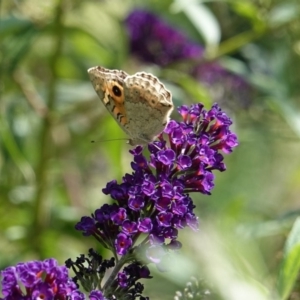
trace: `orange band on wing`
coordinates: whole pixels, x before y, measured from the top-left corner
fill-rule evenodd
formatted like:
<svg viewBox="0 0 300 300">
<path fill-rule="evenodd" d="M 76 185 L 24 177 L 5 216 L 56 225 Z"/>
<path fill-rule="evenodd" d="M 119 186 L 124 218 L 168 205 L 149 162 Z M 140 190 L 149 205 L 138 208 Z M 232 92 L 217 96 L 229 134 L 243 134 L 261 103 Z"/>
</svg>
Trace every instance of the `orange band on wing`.
<svg viewBox="0 0 300 300">
<path fill-rule="evenodd" d="M 125 113 L 125 109 L 124 105 L 118 105 L 116 102 L 112 110 L 112 112 L 115 117 L 121 124 L 121 125 L 125 126 L 123 125 L 127 124 L 126 114 Z"/>
<path fill-rule="evenodd" d="M 110 82 L 110 83 L 107 87 L 107 95 L 108 93 L 110 99 L 113 103 L 113 106 L 111 112 L 120 123 L 123 126 L 128 123 L 127 122 L 126 113 L 124 105 L 124 99 L 123 88 L 119 83 L 115 82 Z M 118 87 L 120 91 L 120 95 L 119 96 L 114 93 L 113 89 L 116 85 Z"/>
</svg>

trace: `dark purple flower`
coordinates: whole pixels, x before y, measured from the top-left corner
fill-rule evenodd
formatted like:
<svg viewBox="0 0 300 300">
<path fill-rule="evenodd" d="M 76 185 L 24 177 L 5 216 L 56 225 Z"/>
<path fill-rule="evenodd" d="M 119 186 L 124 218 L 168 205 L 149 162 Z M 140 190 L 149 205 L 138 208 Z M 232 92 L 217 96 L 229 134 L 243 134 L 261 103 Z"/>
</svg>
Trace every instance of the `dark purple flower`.
<svg viewBox="0 0 300 300">
<path fill-rule="evenodd" d="M 52 289 L 49 284 L 41 282 L 37 283 L 32 290 L 32 299 L 53 299 L 54 297 L 54 293 Z"/>
<path fill-rule="evenodd" d="M 117 225 L 122 225 L 122 224 L 126 218 L 127 216 L 126 209 L 122 208 L 119 208 L 118 211 L 114 212 L 111 213 L 111 220 Z"/>
<path fill-rule="evenodd" d="M 125 22 L 130 36 L 130 44 L 131 52 L 145 61 L 164 66 L 179 60 L 189 58 L 198 58 L 202 56 L 203 52 L 203 47 L 192 42 L 187 39 L 184 34 L 173 28 L 160 19 L 156 15 L 144 10 L 134 10 L 127 18 Z"/>
<path fill-rule="evenodd" d="M 146 196 L 150 196 L 155 193 L 155 189 L 156 177 L 151 174 L 145 174 L 144 180 L 142 184 L 142 191 Z"/>
<path fill-rule="evenodd" d="M 110 220 L 111 220 L 111 216 L 112 214 L 117 212 L 119 208 L 118 205 L 114 204 L 115 205 L 104 204 L 101 208 L 96 210 L 95 213 L 94 217 L 97 222 L 101 223 L 105 223 Z"/>
<path fill-rule="evenodd" d="M 159 151 L 157 155 L 158 161 L 162 162 L 163 164 L 168 166 L 172 164 L 174 161 L 176 157 L 176 156 L 173 150 L 171 149 L 166 149 L 168 150 L 163 150 Z"/>
<path fill-rule="evenodd" d="M 101 291 L 97 290 L 93 290 L 89 295 L 89 299 L 92 300 L 106 300 L 106 299 Z"/>
<path fill-rule="evenodd" d="M 180 201 L 176 201 L 172 202 L 172 211 L 174 214 L 184 216 L 187 212 L 188 208 L 186 204 L 183 202 L 179 200 Z"/>
<path fill-rule="evenodd" d="M 128 207 L 132 210 L 136 211 L 140 211 L 144 206 L 145 205 L 145 201 L 144 197 L 140 195 L 135 195 L 137 196 L 131 196 L 128 202 Z"/>
<path fill-rule="evenodd" d="M 124 201 L 126 201 L 128 199 L 128 195 L 127 186 L 125 185 L 118 185 L 115 179 L 112 181 L 107 183 L 107 187 L 102 190 L 104 194 L 110 194 L 113 199 L 116 200 L 121 203 Z"/>
<path fill-rule="evenodd" d="M 171 226 L 171 222 L 173 215 L 172 213 L 171 213 L 162 212 L 158 214 L 156 218 L 160 226 L 167 227 Z"/>
<path fill-rule="evenodd" d="M 152 220 L 149 218 L 145 218 L 143 219 L 139 219 L 138 222 L 138 230 L 141 232 L 147 233 L 151 231 L 153 227 Z"/>
<path fill-rule="evenodd" d="M 95 224 L 96 223 L 94 219 L 90 217 L 82 217 L 80 221 L 76 224 L 75 229 L 83 232 L 83 235 L 87 236 L 91 235 L 97 230 Z"/>
<path fill-rule="evenodd" d="M 70 299 L 71 300 L 81 300 L 86 298 L 82 298 L 82 293 L 79 291 L 74 291 L 74 293 L 73 291 L 71 295 L 70 295 L 68 300 Z M 106 300 L 106 298 L 102 299 L 105 300 Z"/>
<path fill-rule="evenodd" d="M 20 263 L 15 267 L 9 267 L 2 271 L 1 270 L 2 283 L 2 293 L 4 297 L 2 299 L 7 300 L 20 299 L 24 300 L 31 299 L 76 299 L 80 300 L 85 299 L 84 295 L 78 291 L 74 282 L 69 278 L 67 269 L 63 266 L 58 266 L 56 260 L 52 259 L 48 259 L 44 261 L 33 261 L 25 263 Z"/>
<path fill-rule="evenodd" d="M 150 271 L 148 267 L 146 266 L 144 266 L 140 268 L 139 271 L 139 277 L 142 278 L 152 278 L 150 275 Z"/>
<path fill-rule="evenodd" d="M 129 236 L 134 234 L 138 232 L 137 225 L 137 224 L 138 223 L 134 222 L 128 220 L 125 220 L 122 225 L 122 232 Z"/>
<path fill-rule="evenodd" d="M 150 272 L 147 266 L 143 266 L 138 262 L 133 262 L 126 266 L 122 271 L 118 273 L 117 277 L 116 282 L 121 289 L 118 288 L 119 292 L 120 290 L 124 293 L 127 293 L 128 298 L 124 296 L 124 299 L 143 299 L 145 300 L 149 298 L 147 298 L 141 297 L 141 294 L 144 288 L 142 284 L 138 282 L 137 281 L 142 278 L 148 279 L 153 277 L 151 275 L 150 277 Z M 137 297 L 140 296 L 139 298 Z"/>
<path fill-rule="evenodd" d="M 182 170 L 186 169 L 192 166 L 192 162 L 191 158 L 187 155 L 181 155 L 179 156 L 178 157 L 178 168 Z"/>
<path fill-rule="evenodd" d="M 125 288 L 128 286 L 128 281 L 127 276 L 125 272 L 119 272 L 118 275 L 118 283 L 120 287 Z"/>
<path fill-rule="evenodd" d="M 131 247 L 132 243 L 132 239 L 125 234 L 123 233 L 119 233 L 115 241 L 115 248 L 117 252 L 119 255 L 123 255 L 127 253 L 128 249 Z"/>
<path fill-rule="evenodd" d="M 170 207 L 172 200 L 172 198 L 170 197 L 165 196 L 161 196 L 156 202 L 155 204 L 155 208 L 159 211 L 167 211 Z"/>
</svg>

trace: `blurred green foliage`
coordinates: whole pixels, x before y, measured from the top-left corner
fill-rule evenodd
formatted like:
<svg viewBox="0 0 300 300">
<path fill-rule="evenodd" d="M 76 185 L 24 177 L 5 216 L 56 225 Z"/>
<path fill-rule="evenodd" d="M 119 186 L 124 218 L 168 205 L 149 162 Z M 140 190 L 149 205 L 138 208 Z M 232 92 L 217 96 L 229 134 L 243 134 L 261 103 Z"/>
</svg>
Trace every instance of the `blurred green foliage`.
<svg viewBox="0 0 300 300">
<path fill-rule="evenodd" d="M 180 289 L 194 272 L 212 282 L 218 291 L 220 299 L 300 299 L 300 290 L 293 286 L 299 267 L 294 272 L 292 283 L 284 283 L 276 293 L 276 283 L 283 254 L 284 242 L 299 212 L 300 171 L 299 139 L 300 135 L 300 4 L 298 0 L 265 0 L 223 1 L 171 0 L 165 1 L 75 0 L 19 1 L 0 1 L 0 204 L 0 269 L 24 260 L 56 257 L 61 264 L 69 257 L 75 257 L 92 246 L 97 247 L 93 240 L 81 237 L 73 228 L 82 215 L 86 215 L 110 200 L 100 191 L 108 181 L 121 178 L 125 172 L 130 172 L 130 158 L 123 133 L 101 104 L 88 79 L 87 68 L 97 65 L 124 70 L 130 74 L 142 70 L 153 72 L 164 80 L 172 91 L 175 105 L 204 101 L 207 105 L 212 101 L 207 90 L 175 65 L 165 70 L 140 62 L 130 54 L 124 20 L 131 10 L 142 7 L 156 13 L 206 47 L 205 60 L 216 60 L 230 70 L 245 77 L 256 91 L 247 110 L 241 108 L 238 103 L 229 104 L 230 112 L 241 145 L 226 160 L 228 171 L 216 175 L 216 186 L 211 196 L 192 195 L 201 221 L 200 233 L 182 232 L 180 238 L 184 246 L 180 257 L 187 260 L 181 265 L 177 256 L 179 272 L 175 270 L 162 274 L 153 269 L 156 279 L 145 282 L 147 294 L 153 299 L 172 299 L 176 289 Z M 120 140 L 105 142 L 113 137 Z"/>
</svg>

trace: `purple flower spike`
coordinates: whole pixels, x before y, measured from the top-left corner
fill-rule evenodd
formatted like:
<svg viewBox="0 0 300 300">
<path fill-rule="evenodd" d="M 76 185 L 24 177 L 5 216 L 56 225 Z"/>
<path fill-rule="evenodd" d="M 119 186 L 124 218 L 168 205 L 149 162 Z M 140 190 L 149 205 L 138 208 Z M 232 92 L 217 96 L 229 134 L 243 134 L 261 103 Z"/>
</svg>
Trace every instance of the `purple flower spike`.
<svg viewBox="0 0 300 300">
<path fill-rule="evenodd" d="M 91 216 L 83 220 L 75 226 L 85 234 L 93 234 L 105 247 L 110 248 L 119 255 L 125 255 L 130 249 L 134 251 L 149 246 L 160 246 L 159 251 L 167 251 L 178 248 L 181 244 L 177 239 L 179 230 L 189 226 L 193 230 L 197 230 L 199 225 L 198 218 L 194 213 L 195 204 L 189 195 L 194 192 L 209 195 L 214 187 L 214 171 L 226 171 L 222 151 L 229 154 L 238 144 L 236 135 L 230 131 L 231 120 L 216 103 L 209 110 L 205 110 L 204 106 L 200 103 L 189 106 L 182 106 L 177 109 L 184 119 L 180 122 L 173 120 L 168 123 L 164 131 L 167 138 L 160 136 L 158 141 L 149 144 L 150 159 L 142 155 L 142 147 L 139 146 L 129 151 L 133 155 L 132 172 L 124 176 L 120 184 L 113 180 L 105 187 L 105 193 L 111 194 L 116 201 L 113 205 L 105 204 Z M 143 247 L 134 244 L 141 240 Z M 151 261 L 157 261 L 154 257 Z M 170 239 L 172 243 L 167 244 Z M 142 239 L 138 238 L 143 235 Z"/>
</svg>

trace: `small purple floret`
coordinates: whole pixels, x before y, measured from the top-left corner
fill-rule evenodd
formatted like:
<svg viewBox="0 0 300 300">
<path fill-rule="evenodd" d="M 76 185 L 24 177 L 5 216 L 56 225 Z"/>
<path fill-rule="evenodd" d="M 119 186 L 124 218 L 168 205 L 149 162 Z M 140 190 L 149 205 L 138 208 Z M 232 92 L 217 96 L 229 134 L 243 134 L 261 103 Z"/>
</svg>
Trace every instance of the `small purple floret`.
<svg viewBox="0 0 300 300">
<path fill-rule="evenodd" d="M 152 220 L 149 218 L 145 218 L 143 219 L 139 219 L 138 222 L 138 229 L 140 232 L 147 233 L 151 231 L 153 227 Z"/>
<path fill-rule="evenodd" d="M 123 233 L 124 233 L 129 236 L 134 234 L 138 232 L 137 226 L 136 222 L 128 221 L 130 220 L 125 220 L 122 225 L 122 229 Z"/>
<path fill-rule="evenodd" d="M 130 247 L 131 247 L 132 243 L 132 239 L 125 234 L 123 233 L 119 233 L 115 241 L 115 246 L 116 250 L 119 255 L 125 255 Z"/>
<path fill-rule="evenodd" d="M 119 272 L 118 275 L 118 283 L 120 287 L 125 288 L 128 286 L 128 280 L 126 275 L 125 272 Z"/>
<path fill-rule="evenodd" d="M 106 300 L 106 299 L 101 291 L 98 290 L 94 290 L 90 292 L 89 297 L 90 300 Z"/>
<path fill-rule="evenodd" d="M 126 218 L 127 216 L 126 209 L 122 208 L 120 208 L 116 211 L 111 213 L 111 220 L 112 220 L 114 224 L 118 225 L 122 225 L 122 224 Z"/>
</svg>

